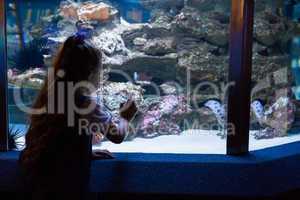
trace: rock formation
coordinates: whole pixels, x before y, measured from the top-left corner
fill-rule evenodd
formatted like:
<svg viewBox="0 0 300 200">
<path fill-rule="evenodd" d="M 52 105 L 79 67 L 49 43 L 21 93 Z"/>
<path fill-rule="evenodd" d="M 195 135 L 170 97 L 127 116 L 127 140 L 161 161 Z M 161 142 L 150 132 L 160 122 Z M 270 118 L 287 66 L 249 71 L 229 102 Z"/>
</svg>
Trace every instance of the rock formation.
<svg viewBox="0 0 300 200">
<path fill-rule="evenodd" d="M 76 31 L 75 22 L 80 19 L 90 26 L 92 34 L 90 39 L 97 47 L 103 51 L 103 63 L 107 71 L 121 70 L 127 74 L 130 80 L 134 75 L 147 74 L 151 81 L 159 85 L 163 82 L 174 81 L 181 85 L 183 90 L 181 94 L 170 94 L 153 98 L 150 102 L 148 111 L 144 113 L 141 130 L 144 137 L 150 137 L 149 130 L 157 127 L 156 123 L 161 122 L 163 128 L 170 132 L 179 133 L 181 128 L 177 122 L 179 116 L 175 113 L 182 110 L 180 106 L 185 105 L 187 96 L 183 97 L 182 94 L 186 92 L 186 82 L 190 81 L 192 90 L 196 88 L 199 83 L 207 81 L 218 85 L 227 83 L 229 55 L 228 50 L 230 15 L 230 0 L 140 0 L 143 6 L 151 10 L 151 19 L 148 23 L 136 24 L 129 24 L 121 18 L 117 11 L 108 1 L 97 3 L 90 2 L 82 3 L 66 2 L 62 4 L 56 16 L 45 19 L 44 25 L 57 24 L 56 29 L 50 33 L 48 29 L 40 30 L 40 34 L 49 39 L 49 46 L 53 53 L 64 39 Z M 283 16 L 274 11 L 274 6 L 267 0 L 257 0 L 254 27 L 253 67 L 252 80 L 254 89 L 252 95 L 253 99 L 262 99 L 271 104 L 277 100 L 276 92 L 280 89 L 290 89 L 293 82 L 287 50 L 287 45 L 292 36 L 295 26 Z M 110 83 L 108 92 L 112 91 L 119 95 L 127 90 L 134 91 L 139 91 L 139 98 L 143 99 L 142 94 L 143 85 L 139 89 L 126 83 Z M 211 112 L 201 108 L 197 114 L 183 109 L 182 113 L 188 114 L 187 119 L 195 118 L 196 114 L 210 123 L 218 123 Z M 110 100 L 105 100 L 110 108 L 119 105 L 119 99 L 110 94 L 106 98 L 113 98 Z M 197 100 L 196 104 L 206 100 L 210 90 L 206 88 L 202 88 L 201 94 Z M 160 113 L 160 107 L 170 106 L 170 110 Z M 189 72 L 191 81 L 186 79 Z M 191 109 L 195 110 L 196 105 L 192 105 Z M 166 124 L 166 118 L 170 122 Z M 121 93 L 119 87 L 123 88 Z M 221 98 L 222 94 L 216 98 Z"/>
</svg>

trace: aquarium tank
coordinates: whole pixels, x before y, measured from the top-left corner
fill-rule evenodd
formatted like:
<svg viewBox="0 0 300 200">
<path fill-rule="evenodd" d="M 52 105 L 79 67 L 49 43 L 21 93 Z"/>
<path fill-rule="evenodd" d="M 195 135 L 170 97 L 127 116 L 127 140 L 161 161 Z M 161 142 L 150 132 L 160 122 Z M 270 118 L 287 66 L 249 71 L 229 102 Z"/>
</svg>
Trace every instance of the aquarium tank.
<svg viewBox="0 0 300 200">
<path fill-rule="evenodd" d="M 55 0 L 48 1 L 34 0 L 8 0 L 7 5 L 8 79 L 10 131 L 18 135 L 17 141 L 19 149 L 23 148 L 25 134 L 29 123 L 28 112 L 52 64 L 52 60 L 65 39 L 83 28 L 88 32 L 88 40 L 103 52 L 103 70 L 101 86 L 96 95 L 105 106 L 118 118 L 119 105 L 131 97 L 136 101 L 139 111 L 135 121 L 135 131 L 122 145 L 114 145 L 104 139 L 101 143 L 94 145 L 94 148 L 108 149 L 114 152 L 175 153 L 201 154 L 226 154 L 226 108 L 228 84 L 229 43 L 231 0 L 95 0 L 91 1 Z M 255 150 L 300 140 L 299 118 L 297 109 L 300 96 L 300 39 L 297 35 L 299 31 L 300 5 L 299 1 L 269 0 L 257 0 L 255 9 L 252 78 L 252 89 L 250 149 Z"/>
<path fill-rule="evenodd" d="M 300 43 L 299 37 L 300 1 L 290 0 L 278 0 L 276 1 L 266 0 L 264 1 L 256 1 L 255 9 L 254 28 L 254 34 L 252 68 L 252 91 L 251 95 L 252 99 L 251 110 L 252 110 L 250 123 L 251 127 L 250 136 L 250 150 L 253 150 L 299 141 L 300 124 L 299 107 L 300 94 L 299 85 L 300 72 L 299 69 Z"/>
</svg>

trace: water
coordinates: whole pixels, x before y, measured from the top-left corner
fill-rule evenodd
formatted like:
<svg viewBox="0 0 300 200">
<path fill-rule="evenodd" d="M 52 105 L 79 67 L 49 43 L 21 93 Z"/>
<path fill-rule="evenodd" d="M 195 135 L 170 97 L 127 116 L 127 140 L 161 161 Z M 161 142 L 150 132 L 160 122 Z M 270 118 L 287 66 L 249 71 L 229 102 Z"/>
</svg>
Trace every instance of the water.
<svg viewBox="0 0 300 200">
<path fill-rule="evenodd" d="M 230 8 L 230 0 L 199 1 L 195 0 L 162 0 L 152 1 L 140 0 L 66 1 L 8 0 L 7 25 L 9 76 L 9 117 L 11 126 L 21 127 L 24 133 L 28 124 L 28 115 L 19 109 L 22 102 L 13 98 L 13 91 L 22 91 L 22 99 L 27 107 L 31 105 L 42 84 L 45 75 L 60 44 L 69 36 L 77 31 L 75 25 L 79 18 L 85 20 L 90 29 L 90 39 L 104 54 L 103 62 L 107 81 L 101 89 L 103 93 L 101 97 L 104 104 L 117 116 L 119 104 L 125 102 L 129 95 L 134 97 L 141 111 L 137 121 L 137 131 L 123 145 L 113 146 L 105 141 L 94 148 L 108 148 L 121 152 L 192 153 L 225 153 L 226 141 L 224 126 L 226 113 L 226 91 L 228 63 L 228 47 Z M 278 145 L 298 140 L 298 110 L 295 104 L 299 98 L 300 77 L 298 60 L 300 55 L 297 32 L 290 25 L 298 23 L 299 13 L 299 5 L 289 5 L 277 4 L 272 1 L 262 0 L 256 5 L 255 16 L 253 71 L 252 79 L 254 87 L 253 100 L 258 99 L 267 104 L 261 106 L 264 119 L 257 117 L 254 109 L 251 119 L 250 148 L 254 150 Z M 81 14 L 78 10 L 74 12 L 73 6 L 80 10 L 86 5 L 99 7 L 101 1 L 105 7 L 93 15 Z M 289 24 L 284 19 L 289 12 Z M 288 133 L 293 130 L 293 137 Z M 146 144 L 149 148 L 142 148 Z M 260 85 L 267 88 L 262 89 Z"/>
</svg>

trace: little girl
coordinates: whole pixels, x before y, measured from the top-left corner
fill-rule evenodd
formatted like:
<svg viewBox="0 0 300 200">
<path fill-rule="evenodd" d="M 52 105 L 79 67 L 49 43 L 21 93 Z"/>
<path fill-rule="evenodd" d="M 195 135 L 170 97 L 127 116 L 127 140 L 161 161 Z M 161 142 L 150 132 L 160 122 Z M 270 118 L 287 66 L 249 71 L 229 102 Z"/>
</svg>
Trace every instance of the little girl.
<svg viewBox="0 0 300 200">
<path fill-rule="evenodd" d="M 133 117 L 137 110 L 134 102 L 130 100 L 122 107 L 121 118 L 118 123 L 113 122 L 111 115 L 102 105 L 97 102 L 90 96 L 93 91 L 83 88 L 78 88 L 75 92 L 70 90 L 70 85 L 74 86 L 87 81 L 92 84 L 97 88 L 100 81 L 101 63 L 101 53 L 84 39 L 84 35 L 79 33 L 68 38 L 59 52 L 54 65 L 54 76 L 53 80 L 47 78 L 43 87 L 40 92 L 36 101 L 33 106 L 34 109 L 46 108 L 47 111 L 39 114 L 32 114 L 30 120 L 30 126 L 26 138 L 26 147 L 20 156 L 20 164 L 22 179 L 25 185 L 25 190 L 33 194 L 32 199 L 83 199 L 88 189 L 90 162 L 92 158 L 109 158 L 112 156 L 106 151 L 92 152 L 92 138 L 95 134 L 94 141 L 98 140 L 99 134 L 103 135 L 109 140 L 115 143 L 121 143 L 124 139 L 128 131 L 128 123 Z M 79 122 L 84 119 L 90 124 L 94 123 L 99 124 L 100 129 L 89 129 L 81 130 Z M 73 120 L 74 124 L 71 127 L 68 123 L 71 113 L 77 109 Z M 78 112 L 88 110 L 88 108 L 94 108 L 87 112 Z M 52 112 L 48 111 L 52 108 Z"/>
</svg>

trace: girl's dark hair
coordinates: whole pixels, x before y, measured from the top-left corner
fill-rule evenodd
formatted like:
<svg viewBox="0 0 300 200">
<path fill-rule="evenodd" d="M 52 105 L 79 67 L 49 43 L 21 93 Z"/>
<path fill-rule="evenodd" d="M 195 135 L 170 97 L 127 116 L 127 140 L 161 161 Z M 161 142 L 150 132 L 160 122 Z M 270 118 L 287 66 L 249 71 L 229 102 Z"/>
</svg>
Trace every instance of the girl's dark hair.
<svg viewBox="0 0 300 200">
<path fill-rule="evenodd" d="M 58 135 L 64 133 L 68 127 L 67 126 L 67 110 L 63 113 L 57 113 L 58 102 L 57 98 L 58 90 L 58 83 L 71 83 L 75 84 L 81 81 L 87 81 L 90 75 L 101 66 L 101 52 L 83 39 L 83 38 L 75 35 L 68 38 L 59 51 L 53 64 L 54 72 L 54 77 L 53 82 L 48 82 L 48 77 L 46 78 L 43 86 L 32 108 L 38 109 L 43 107 L 47 108 L 49 103 L 50 98 L 55 99 L 53 105 L 55 110 L 54 113 L 34 114 L 30 116 L 30 124 L 29 129 L 26 135 L 26 146 L 20 158 L 21 165 L 32 170 L 33 170 L 36 163 L 41 157 L 43 152 L 48 151 L 47 148 L 57 142 L 56 139 Z M 64 92 L 65 94 L 64 103 L 64 108 L 67 108 L 68 101 L 67 96 L 68 92 L 65 84 Z M 59 71 L 63 72 L 63 75 L 59 75 Z M 74 97 L 81 95 L 77 93 Z M 50 89 L 55 92 L 49 92 Z"/>
<path fill-rule="evenodd" d="M 62 70 L 65 72 L 65 76 L 63 79 L 67 81 L 77 82 L 87 80 L 89 75 L 96 69 L 100 66 L 101 62 L 101 53 L 95 48 L 90 44 L 87 43 L 81 35 L 76 35 L 68 38 L 65 42 L 58 56 L 54 65 L 55 74 L 57 74 L 58 70 Z"/>
</svg>

